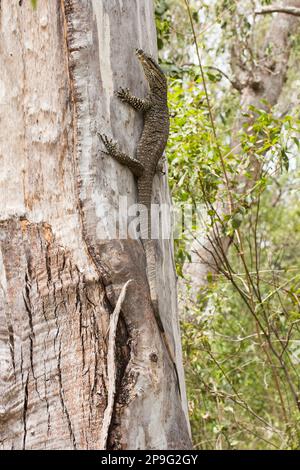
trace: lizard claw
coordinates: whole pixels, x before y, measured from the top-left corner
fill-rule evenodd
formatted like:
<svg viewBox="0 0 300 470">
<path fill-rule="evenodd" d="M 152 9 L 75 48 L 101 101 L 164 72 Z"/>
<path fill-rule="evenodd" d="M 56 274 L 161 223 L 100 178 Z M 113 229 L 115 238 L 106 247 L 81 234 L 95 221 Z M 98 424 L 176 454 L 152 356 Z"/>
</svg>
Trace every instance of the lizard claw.
<svg viewBox="0 0 300 470">
<path fill-rule="evenodd" d="M 128 88 L 124 88 L 120 87 L 118 91 L 117 90 L 116 94 L 120 100 L 121 99 L 122 101 L 126 101 L 126 99 L 129 93 L 129 89 Z"/>
<path fill-rule="evenodd" d="M 112 152 L 116 150 L 117 144 L 111 139 L 110 139 L 104 134 L 97 133 L 98 136 L 101 140 L 105 147 L 107 151 L 108 152 L 102 152 L 108 155 L 111 155 Z"/>
</svg>

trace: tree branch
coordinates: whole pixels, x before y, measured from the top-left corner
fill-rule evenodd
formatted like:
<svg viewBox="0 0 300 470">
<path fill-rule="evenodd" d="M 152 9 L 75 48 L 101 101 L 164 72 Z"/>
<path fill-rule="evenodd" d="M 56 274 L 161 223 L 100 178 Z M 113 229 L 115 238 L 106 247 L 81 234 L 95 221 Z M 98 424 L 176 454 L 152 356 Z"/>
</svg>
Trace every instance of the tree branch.
<svg viewBox="0 0 300 470">
<path fill-rule="evenodd" d="M 226 73 L 217 67 L 213 66 L 205 66 L 205 68 L 217 71 L 219 73 L 223 76 L 230 82 L 233 87 L 234 88 L 241 92 L 241 91 L 245 85 L 240 82 L 240 81 L 235 79 L 231 79 Z"/>
<path fill-rule="evenodd" d="M 300 8 L 291 6 L 285 6 L 287 7 L 281 6 L 277 6 L 273 5 L 275 6 L 267 6 L 255 11 L 256 16 L 257 15 L 262 15 L 274 13 L 283 13 L 295 16 L 300 16 Z"/>
</svg>

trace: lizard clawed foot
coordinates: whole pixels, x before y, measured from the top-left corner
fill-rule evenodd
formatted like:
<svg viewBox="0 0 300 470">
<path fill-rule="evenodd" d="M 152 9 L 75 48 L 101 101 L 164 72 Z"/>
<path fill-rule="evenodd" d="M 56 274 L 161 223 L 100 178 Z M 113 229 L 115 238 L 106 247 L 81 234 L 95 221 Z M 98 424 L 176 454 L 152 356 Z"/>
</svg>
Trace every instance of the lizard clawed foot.
<svg viewBox="0 0 300 470">
<path fill-rule="evenodd" d="M 129 97 L 130 92 L 128 88 L 124 88 L 120 87 L 118 91 L 116 93 L 117 96 L 121 101 L 126 102 L 128 99 L 128 95 Z"/>
<path fill-rule="evenodd" d="M 102 134 L 98 133 L 97 135 L 101 140 L 105 147 L 107 151 L 108 152 L 102 152 L 105 154 L 110 156 L 116 153 L 117 149 L 117 143 L 110 139 L 104 134 Z"/>
</svg>

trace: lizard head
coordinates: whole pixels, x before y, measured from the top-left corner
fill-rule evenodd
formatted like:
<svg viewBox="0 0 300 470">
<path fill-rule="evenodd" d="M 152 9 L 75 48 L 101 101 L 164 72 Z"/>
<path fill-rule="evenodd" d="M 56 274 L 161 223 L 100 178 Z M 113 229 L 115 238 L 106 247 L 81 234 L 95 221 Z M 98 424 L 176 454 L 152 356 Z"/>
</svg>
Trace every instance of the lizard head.
<svg viewBox="0 0 300 470">
<path fill-rule="evenodd" d="M 157 90 L 161 89 L 162 92 L 166 92 L 167 88 L 167 80 L 165 74 L 156 62 L 151 56 L 147 54 L 141 49 L 136 49 L 136 54 L 143 68 L 144 72 L 149 84 L 151 90 Z"/>
</svg>

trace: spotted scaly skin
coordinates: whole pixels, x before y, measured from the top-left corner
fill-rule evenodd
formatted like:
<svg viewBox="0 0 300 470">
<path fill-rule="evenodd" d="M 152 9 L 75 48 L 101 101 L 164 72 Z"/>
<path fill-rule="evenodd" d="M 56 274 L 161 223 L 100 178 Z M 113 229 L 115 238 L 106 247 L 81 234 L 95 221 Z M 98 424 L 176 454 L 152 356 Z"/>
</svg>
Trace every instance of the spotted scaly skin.
<svg viewBox="0 0 300 470">
<path fill-rule="evenodd" d="M 140 49 L 136 49 L 136 54 L 143 68 L 144 73 L 149 85 L 149 95 L 144 99 L 138 98 L 131 93 L 129 89 L 120 88 L 117 94 L 121 101 L 128 104 L 137 111 L 143 112 L 144 124 L 142 134 L 137 147 L 136 158 L 125 154 L 119 149 L 118 145 L 111 140 L 105 135 L 99 135 L 109 155 L 120 163 L 129 167 L 137 179 L 138 200 L 140 216 L 141 238 L 145 252 L 147 265 L 147 274 L 155 317 L 165 345 L 175 370 L 179 393 L 180 393 L 179 380 L 177 369 L 171 348 L 168 342 L 158 308 L 156 273 L 155 244 L 151 237 L 151 201 L 153 180 L 160 160 L 162 159 L 169 135 L 169 113 L 167 99 L 167 81 L 163 72 L 153 58 Z"/>
</svg>

